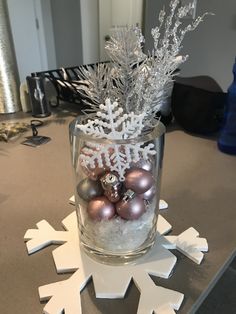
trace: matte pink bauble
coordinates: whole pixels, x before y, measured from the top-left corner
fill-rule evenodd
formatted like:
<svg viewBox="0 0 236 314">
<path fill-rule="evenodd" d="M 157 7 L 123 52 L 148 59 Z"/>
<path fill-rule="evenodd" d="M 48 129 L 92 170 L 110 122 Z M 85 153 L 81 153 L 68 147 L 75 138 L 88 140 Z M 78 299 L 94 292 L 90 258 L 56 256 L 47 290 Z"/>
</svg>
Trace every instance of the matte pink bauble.
<svg viewBox="0 0 236 314">
<path fill-rule="evenodd" d="M 101 184 L 100 181 L 96 181 L 92 180 L 89 178 L 84 178 L 77 186 L 77 192 L 80 197 L 81 198 L 85 201 L 88 202 L 95 197 L 103 195 L 103 189 Z"/>
<path fill-rule="evenodd" d="M 129 170 L 125 176 L 125 181 L 124 183 L 126 188 L 132 190 L 138 194 L 142 194 L 151 188 L 154 183 L 153 177 L 152 177 L 151 173 L 143 169 L 139 168 L 134 168 L 130 170 Z"/>
<path fill-rule="evenodd" d="M 101 167 L 103 168 L 96 166 L 95 167 L 95 168 L 90 167 L 92 166 L 84 166 L 82 165 L 81 167 L 84 173 L 91 179 L 95 181 L 99 179 L 98 178 L 106 172 L 108 168 L 106 167 Z"/>
<path fill-rule="evenodd" d="M 142 215 L 145 211 L 145 204 L 143 199 L 139 196 L 135 196 L 134 198 L 128 201 L 124 201 L 123 199 L 117 203 L 116 204 L 116 211 L 119 216 L 127 220 L 135 220 L 141 217 Z"/>
<path fill-rule="evenodd" d="M 91 219 L 100 221 L 103 220 L 108 220 L 112 219 L 115 215 L 115 208 L 113 204 L 104 196 L 99 196 L 101 197 L 96 197 L 91 200 L 88 205 L 87 210 L 88 214 Z"/>
<path fill-rule="evenodd" d="M 156 188 L 154 184 L 151 188 L 144 193 L 140 195 L 143 199 L 150 201 L 154 198 L 156 192 Z"/>
<path fill-rule="evenodd" d="M 150 172 L 151 171 L 153 167 L 153 163 L 149 160 L 140 159 L 138 162 L 132 162 L 131 164 L 131 168 L 140 168 Z"/>
</svg>

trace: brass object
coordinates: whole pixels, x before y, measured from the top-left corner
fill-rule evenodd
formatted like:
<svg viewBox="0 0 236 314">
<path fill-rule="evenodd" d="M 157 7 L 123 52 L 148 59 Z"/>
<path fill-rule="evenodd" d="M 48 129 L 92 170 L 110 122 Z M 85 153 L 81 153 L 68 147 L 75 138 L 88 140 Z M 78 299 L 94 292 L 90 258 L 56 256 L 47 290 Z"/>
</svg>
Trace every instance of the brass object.
<svg viewBox="0 0 236 314">
<path fill-rule="evenodd" d="M 29 124 L 28 123 L 20 122 L 4 122 L 0 124 L 0 141 L 4 141 L 7 142 L 14 139 L 18 138 L 22 133 L 28 130 L 29 126 Z"/>
</svg>

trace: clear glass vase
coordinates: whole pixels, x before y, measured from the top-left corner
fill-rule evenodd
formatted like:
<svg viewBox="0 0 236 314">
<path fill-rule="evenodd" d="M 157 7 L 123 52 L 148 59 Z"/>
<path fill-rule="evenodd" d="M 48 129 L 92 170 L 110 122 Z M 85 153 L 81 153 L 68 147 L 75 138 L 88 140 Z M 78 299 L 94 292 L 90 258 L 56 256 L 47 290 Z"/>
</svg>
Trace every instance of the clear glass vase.
<svg viewBox="0 0 236 314">
<path fill-rule="evenodd" d="M 86 118 L 81 116 L 71 122 L 69 128 L 72 161 L 75 184 L 75 202 L 78 221 L 78 227 L 81 246 L 88 254 L 101 262 L 109 264 L 122 264 L 130 262 L 143 255 L 153 245 L 156 235 L 156 227 L 159 210 L 159 201 L 164 143 L 165 126 L 160 122 L 154 128 L 144 132 L 136 138 L 124 140 L 115 140 L 96 138 L 83 133 L 75 126 Z M 95 162 L 93 166 L 84 163 L 80 156 L 90 156 L 92 152 L 100 154 L 102 162 Z M 123 158 L 123 176 L 119 175 L 116 156 Z"/>
</svg>

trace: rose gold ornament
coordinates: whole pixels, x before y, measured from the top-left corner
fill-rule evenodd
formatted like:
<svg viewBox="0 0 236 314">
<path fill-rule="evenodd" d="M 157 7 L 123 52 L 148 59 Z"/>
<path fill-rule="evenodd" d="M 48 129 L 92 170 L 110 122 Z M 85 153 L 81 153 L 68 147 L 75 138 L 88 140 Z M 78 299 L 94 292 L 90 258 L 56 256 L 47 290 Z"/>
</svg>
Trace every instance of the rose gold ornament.
<svg viewBox="0 0 236 314">
<path fill-rule="evenodd" d="M 153 164 L 150 159 L 147 160 L 141 159 L 139 161 L 134 163 L 133 161 L 131 164 L 131 168 L 140 168 L 150 172 L 151 170 L 152 172 Z"/>
<path fill-rule="evenodd" d="M 88 165 L 86 166 L 82 165 L 81 167 L 84 173 L 91 179 L 96 181 L 96 180 L 108 170 L 108 168 L 106 167 L 101 168 L 96 165 L 95 168 L 90 168 L 92 167 Z"/>
<path fill-rule="evenodd" d="M 142 198 L 148 201 L 151 201 L 154 197 L 156 192 L 156 188 L 154 184 L 150 189 L 145 192 L 145 193 L 139 195 L 142 197 Z"/>
<path fill-rule="evenodd" d="M 118 215 L 124 219 L 129 220 L 135 220 L 141 217 L 142 215 L 145 211 L 145 205 L 144 201 L 141 196 L 137 195 L 132 191 L 128 190 L 125 194 L 123 198 L 116 205 L 116 211 Z"/>
<path fill-rule="evenodd" d="M 91 219 L 100 221 L 103 220 L 108 220 L 112 219 L 115 215 L 115 208 L 113 204 L 104 196 L 99 196 L 101 197 L 96 197 L 91 200 L 88 205 L 87 210 L 88 214 Z"/>
<path fill-rule="evenodd" d="M 152 177 L 151 173 L 143 169 L 139 168 L 134 168 L 130 170 L 129 170 L 125 176 L 125 181 L 124 183 L 126 188 L 132 190 L 138 194 L 142 194 L 151 188 L 154 183 L 153 177 Z"/>
</svg>

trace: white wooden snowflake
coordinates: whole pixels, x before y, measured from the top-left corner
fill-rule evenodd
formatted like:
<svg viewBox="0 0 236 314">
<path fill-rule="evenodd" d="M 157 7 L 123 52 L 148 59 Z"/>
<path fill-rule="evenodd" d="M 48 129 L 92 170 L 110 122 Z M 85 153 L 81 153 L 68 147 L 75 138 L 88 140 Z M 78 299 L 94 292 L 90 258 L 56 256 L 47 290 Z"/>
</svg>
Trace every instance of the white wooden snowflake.
<svg viewBox="0 0 236 314">
<path fill-rule="evenodd" d="M 39 288 L 40 300 L 49 301 L 44 308 L 44 314 L 82 314 L 81 305 L 80 293 L 92 276 L 97 298 L 123 298 L 132 279 L 140 291 L 140 297 L 137 314 L 150 314 L 154 313 L 163 314 L 174 314 L 181 306 L 184 296 L 182 293 L 164 288 L 160 286 L 156 286 L 149 275 L 168 278 L 172 272 L 177 259 L 168 249 L 177 249 L 198 264 L 203 260 L 203 252 L 208 251 L 208 245 L 206 239 L 198 237 L 198 233 L 194 228 L 190 228 L 178 236 L 163 236 L 172 229 L 170 225 L 162 216 L 159 216 L 157 229 L 158 235 L 154 247 L 144 256 L 137 260 L 136 264 L 121 266 L 111 266 L 102 264 L 95 261 L 89 257 L 80 249 L 79 242 L 76 213 L 74 212 L 64 219 L 62 223 L 66 231 L 57 231 L 45 220 L 40 221 L 37 225 L 38 229 L 31 229 L 27 231 L 24 237 L 27 242 L 27 247 L 29 255 L 51 244 L 63 244 L 52 252 L 58 274 L 59 273 L 74 272 L 72 276 L 66 280 L 49 284 Z"/>
<path fill-rule="evenodd" d="M 114 140 L 123 140 L 136 138 L 143 131 L 143 121 L 145 113 L 137 115 L 132 112 L 124 114 L 122 109 L 117 102 L 111 103 L 110 99 L 106 99 L 105 105 L 102 104 L 99 106 L 100 110 L 96 113 L 96 117 L 92 120 L 88 120 L 87 124 L 77 124 L 76 127 L 85 133 L 96 138 L 102 138 Z M 116 171 L 119 175 L 121 181 L 124 180 L 124 176 L 126 169 L 130 168 L 131 162 L 137 162 L 141 158 L 147 160 L 150 155 L 154 155 L 157 153 L 154 149 L 154 144 L 150 143 L 146 146 L 144 143 L 126 144 L 101 144 L 89 143 L 89 147 L 84 147 L 79 158 L 82 166 L 94 168 L 98 165 L 100 167 L 109 167 L 112 171 Z"/>
</svg>

